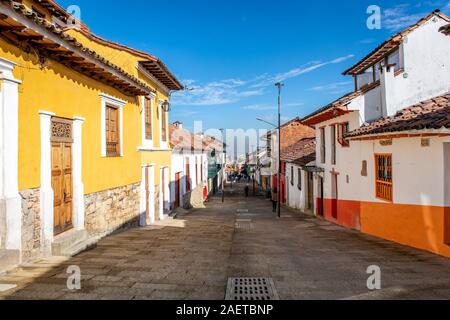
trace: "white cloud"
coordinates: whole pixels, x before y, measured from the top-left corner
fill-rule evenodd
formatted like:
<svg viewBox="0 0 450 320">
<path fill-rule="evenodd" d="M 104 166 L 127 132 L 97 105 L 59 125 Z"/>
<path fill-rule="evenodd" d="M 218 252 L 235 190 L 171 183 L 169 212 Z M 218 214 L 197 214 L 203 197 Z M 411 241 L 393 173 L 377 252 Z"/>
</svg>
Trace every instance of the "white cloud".
<svg viewBox="0 0 450 320">
<path fill-rule="evenodd" d="M 349 91 L 349 88 L 351 88 L 352 82 L 350 81 L 341 81 L 343 82 L 338 82 L 322 85 L 316 86 L 309 89 L 309 90 L 313 91 L 324 92 L 335 94 L 345 93 L 345 92 Z"/>
<path fill-rule="evenodd" d="M 272 86 L 276 83 L 297 77 L 301 75 L 309 73 L 328 65 L 341 63 L 355 56 L 351 54 L 346 56 L 336 58 L 332 60 L 324 62 L 316 61 L 311 62 L 301 67 L 292 69 L 286 72 L 273 75 L 265 74 L 257 76 L 250 80 L 234 79 L 226 79 L 218 81 L 209 82 L 204 85 L 198 85 L 195 80 L 188 80 L 182 81 L 193 90 L 185 92 L 179 92 L 173 95 L 173 103 L 177 105 L 204 106 L 224 105 L 236 103 L 246 98 L 264 95 L 266 87 Z"/>
<path fill-rule="evenodd" d="M 304 106 L 304 103 L 300 102 L 295 102 L 291 103 L 287 103 L 286 106 L 287 107 L 297 107 Z"/>
<path fill-rule="evenodd" d="M 295 68 L 288 71 L 271 76 L 266 74 L 266 75 L 259 76 L 255 82 L 257 82 L 251 86 L 256 88 L 261 87 L 270 86 L 277 82 L 282 82 L 289 79 L 297 77 L 301 75 L 309 73 L 326 66 L 333 64 L 337 64 L 345 61 L 354 57 L 355 55 L 351 54 L 346 56 L 341 57 L 328 61 L 324 62 L 318 61 L 312 61 L 301 67 Z"/>
<path fill-rule="evenodd" d="M 256 104 L 252 105 L 244 106 L 243 109 L 248 110 L 258 111 L 269 110 L 275 110 L 278 108 L 275 106 L 260 104 Z"/>
<path fill-rule="evenodd" d="M 434 3 L 430 2 L 423 3 L 413 6 L 406 4 L 400 4 L 390 8 L 388 8 L 383 11 L 382 22 L 382 27 L 392 32 L 398 32 L 418 22 L 422 18 L 428 14 L 433 10 L 439 7 L 445 6 L 443 10 L 445 12 L 447 7 L 450 7 L 450 2 L 445 2 L 439 1 Z M 411 10 L 416 10 L 419 8 L 424 11 L 412 13 Z"/>
</svg>

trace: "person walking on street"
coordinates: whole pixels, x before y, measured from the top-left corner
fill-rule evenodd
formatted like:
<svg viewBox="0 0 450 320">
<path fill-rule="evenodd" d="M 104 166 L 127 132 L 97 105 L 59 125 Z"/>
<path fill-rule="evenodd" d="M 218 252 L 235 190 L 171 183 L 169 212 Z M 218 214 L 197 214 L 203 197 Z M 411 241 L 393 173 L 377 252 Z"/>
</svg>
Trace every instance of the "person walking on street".
<svg viewBox="0 0 450 320">
<path fill-rule="evenodd" d="M 278 199 L 278 191 L 276 186 L 273 190 L 272 195 L 273 212 L 275 213 L 277 211 Z"/>
<path fill-rule="evenodd" d="M 245 192 L 245 197 L 248 198 L 249 197 L 249 193 L 250 189 L 248 184 L 247 184 L 244 190 Z"/>
</svg>

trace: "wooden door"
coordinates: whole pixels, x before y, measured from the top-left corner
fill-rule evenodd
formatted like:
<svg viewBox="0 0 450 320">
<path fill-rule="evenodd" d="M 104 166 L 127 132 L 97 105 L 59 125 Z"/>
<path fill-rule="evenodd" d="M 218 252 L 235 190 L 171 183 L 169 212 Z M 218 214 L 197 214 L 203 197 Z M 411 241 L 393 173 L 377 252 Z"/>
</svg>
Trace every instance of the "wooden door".
<svg viewBox="0 0 450 320">
<path fill-rule="evenodd" d="M 318 180 L 319 197 L 317 200 L 317 212 L 318 216 L 323 217 L 324 215 L 324 181 L 322 177 L 319 177 Z"/>
<path fill-rule="evenodd" d="M 181 173 L 176 173 L 175 178 L 175 201 L 174 206 L 175 204 L 175 209 L 180 207 L 180 189 L 181 185 L 180 183 L 181 177 Z"/>
<path fill-rule="evenodd" d="M 313 186 L 314 182 L 313 177 L 313 173 L 309 172 L 308 171 L 307 176 L 308 181 L 307 188 L 308 196 L 307 194 L 308 204 L 308 208 L 309 210 L 313 210 L 314 200 L 314 193 Z"/>
<path fill-rule="evenodd" d="M 65 142 L 52 142 L 52 186 L 54 193 L 54 234 L 57 235 L 69 230 L 73 228 L 72 219 L 73 198 L 72 175 L 72 144 Z"/>
</svg>

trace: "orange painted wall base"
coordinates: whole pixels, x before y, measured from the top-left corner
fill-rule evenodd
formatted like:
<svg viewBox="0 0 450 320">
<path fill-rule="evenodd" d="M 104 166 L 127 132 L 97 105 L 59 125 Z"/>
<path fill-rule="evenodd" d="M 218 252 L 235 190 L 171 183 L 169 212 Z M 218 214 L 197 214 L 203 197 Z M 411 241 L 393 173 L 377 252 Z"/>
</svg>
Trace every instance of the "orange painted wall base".
<svg viewBox="0 0 450 320">
<path fill-rule="evenodd" d="M 340 200 L 337 203 L 337 219 L 333 217 L 332 206 L 332 199 L 324 199 L 323 205 L 324 219 L 345 227 L 361 231 L 361 232 L 408 246 L 432 252 L 443 256 L 450 257 L 450 207 L 439 207 L 429 206 L 407 205 L 384 203 L 364 202 Z M 316 199 L 318 206 L 320 206 L 320 199 Z"/>
<path fill-rule="evenodd" d="M 450 258 L 450 208 L 441 207 L 410 205 L 405 205 L 385 203 L 375 203 L 363 202 L 361 205 L 361 231 L 365 233 L 389 240 L 405 245 L 421 249 L 445 256 Z"/>
<path fill-rule="evenodd" d="M 339 200 L 337 203 L 337 219 L 333 217 L 332 206 L 332 199 L 324 199 L 324 218 L 327 220 L 348 228 L 356 230 L 360 230 L 360 210 L 361 206 L 360 202 L 356 201 Z M 319 198 L 317 203 L 321 203 Z"/>
</svg>

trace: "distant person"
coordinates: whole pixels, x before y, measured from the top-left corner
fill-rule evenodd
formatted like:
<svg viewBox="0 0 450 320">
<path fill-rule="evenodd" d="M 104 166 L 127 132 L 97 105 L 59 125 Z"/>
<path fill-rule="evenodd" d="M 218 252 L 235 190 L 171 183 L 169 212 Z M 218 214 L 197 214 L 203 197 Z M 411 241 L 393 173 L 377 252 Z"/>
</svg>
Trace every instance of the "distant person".
<svg viewBox="0 0 450 320">
<path fill-rule="evenodd" d="M 273 189 L 272 196 L 273 212 L 275 213 L 277 211 L 278 199 L 278 191 L 276 187 Z"/>
<path fill-rule="evenodd" d="M 244 189 L 245 193 L 245 197 L 248 198 L 249 197 L 249 193 L 250 189 L 248 184 L 247 184 Z"/>
<path fill-rule="evenodd" d="M 267 185 L 266 188 L 266 199 L 271 199 L 271 189 L 269 185 Z"/>
</svg>

